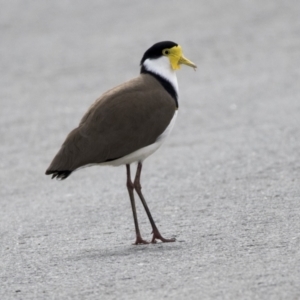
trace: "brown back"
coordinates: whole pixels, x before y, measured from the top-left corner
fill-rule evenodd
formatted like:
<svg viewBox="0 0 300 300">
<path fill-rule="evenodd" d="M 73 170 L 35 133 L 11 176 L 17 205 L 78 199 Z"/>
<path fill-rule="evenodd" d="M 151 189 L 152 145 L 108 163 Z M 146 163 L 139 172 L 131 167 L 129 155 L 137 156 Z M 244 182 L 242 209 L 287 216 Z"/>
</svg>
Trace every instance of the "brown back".
<svg viewBox="0 0 300 300">
<path fill-rule="evenodd" d="M 141 74 L 140 76 L 110 90 L 98 98 L 83 117 L 78 127 L 71 131 L 67 137 L 60 150 L 54 158 L 46 173 L 50 175 L 54 171 L 66 170 L 71 171 L 88 164 L 102 163 L 108 161 L 120 158 L 155 142 L 159 135 L 161 135 L 169 124 L 176 110 L 175 101 L 155 78 L 147 74 Z"/>
</svg>

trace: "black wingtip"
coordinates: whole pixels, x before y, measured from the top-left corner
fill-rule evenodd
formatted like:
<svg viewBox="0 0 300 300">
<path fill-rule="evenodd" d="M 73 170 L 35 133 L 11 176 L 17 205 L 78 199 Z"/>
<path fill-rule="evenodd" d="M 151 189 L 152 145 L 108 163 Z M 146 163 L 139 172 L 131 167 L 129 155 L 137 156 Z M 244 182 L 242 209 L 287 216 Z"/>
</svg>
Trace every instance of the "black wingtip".
<svg viewBox="0 0 300 300">
<path fill-rule="evenodd" d="M 55 171 L 51 170 L 47 170 L 45 174 L 47 175 L 51 175 L 52 174 L 51 180 L 55 178 L 59 180 L 63 180 L 67 178 L 72 172 L 73 171 L 65 170 L 61 171 L 53 170 Z"/>
</svg>

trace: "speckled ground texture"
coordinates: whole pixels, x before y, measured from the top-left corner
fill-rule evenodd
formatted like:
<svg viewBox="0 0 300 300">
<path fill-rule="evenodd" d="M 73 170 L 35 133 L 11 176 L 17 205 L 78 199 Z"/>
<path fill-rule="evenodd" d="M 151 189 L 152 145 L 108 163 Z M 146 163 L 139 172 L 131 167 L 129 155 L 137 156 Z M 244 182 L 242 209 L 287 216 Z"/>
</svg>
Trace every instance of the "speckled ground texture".
<svg viewBox="0 0 300 300">
<path fill-rule="evenodd" d="M 0 257 L 0 299 L 287 299 L 300 299 L 300 5 L 300 1 L 253 1 L 114 1 L 35 1 L 1 1 L 0 20 L 0 105 Z M 174 131 L 163 147 L 145 162 L 142 177 L 143 191 L 157 224 L 164 236 L 178 238 L 176 243 L 134 246 L 134 228 L 130 203 L 125 184 L 125 167 L 92 167 L 75 173 L 64 182 L 51 180 L 44 172 L 69 131 L 75 127 L 91 103 L 106 90 L 139 74 L 139 62 L 146 48 L 161 40 L 172 40 L 181 44 L 187 57 L 198 65 L 198 71 L 183 66 L 178 73 L 180 92 L 180 111 Z M 151 228 L 141 205 L 137 202 L 142 234 L 145 239 L 151 239 Z"/>
</svg>

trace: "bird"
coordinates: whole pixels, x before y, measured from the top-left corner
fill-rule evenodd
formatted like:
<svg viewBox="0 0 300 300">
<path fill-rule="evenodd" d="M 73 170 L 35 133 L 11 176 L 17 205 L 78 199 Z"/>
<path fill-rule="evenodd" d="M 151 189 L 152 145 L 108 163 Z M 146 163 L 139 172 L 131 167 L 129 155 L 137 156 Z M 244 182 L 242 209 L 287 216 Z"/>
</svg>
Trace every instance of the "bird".
<svg viewBox="0 0 300 300">
<path fill-rule="evenodd" d="M 144 54 L 140 62 L 140 72 L 139 76 L 130 80 L 107 91 L 94 102 L 82 118 L 78 126 L 69 133 L 60 149 L 53 159 L 45 174 L 57 179 L 63 180 L 70 176 L 74 171 L 84 167 L 96 165 L 101 166 L 106 165 L 117 166 L 126 165 L 127 179 L 126 184 L 131 204 L 135 229 L 135 245 L 155 243 L 159 240 L 163 242 L 175 242 L 176 238 L 164 238 L 160 233 L 155 223 L 142 192 L 142 187 L 140 182 L 143 163 L 145 159 L 156 151 L 163 143 L 169 135 L 174 125 L 177 115 L 179 106 L 178 95 L 178 86 L 176 71 L 183 65 L 190 66 L 196 70 L 197 66 L 183 55 L 182 47 L 177 43 L 170 41 L 163 41 L 153 44 Z M 152 238 L 150 243 L 142 238 L 139 227 L 134 195 L 134 190 L 139 197 L 146 212 L 152 228 Z M 137 164 L 135 177 L 131 179 L 131 164 Z"/>
</svg>

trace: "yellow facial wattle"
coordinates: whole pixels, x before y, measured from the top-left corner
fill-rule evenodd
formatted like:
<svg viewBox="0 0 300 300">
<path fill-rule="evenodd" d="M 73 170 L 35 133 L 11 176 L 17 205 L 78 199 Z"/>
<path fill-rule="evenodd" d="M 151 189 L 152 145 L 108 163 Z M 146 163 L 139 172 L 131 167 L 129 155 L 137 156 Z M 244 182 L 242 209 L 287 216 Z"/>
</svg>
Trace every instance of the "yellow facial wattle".
<svg viewBox="0 0 300 300">
<path fill-rule="evenodd" d="M 169 58 L 171 66 L 173 70 L 177 70 L 180 69 L 180 65 L 183 64 L 193 67 L 195 69 L 198 67 L 192 62 L 186 58 L 184 57 L 181 46 L 177 45 L 179 46 L 175 46 L 169 49 L 164 49 L 163 54 Z"/>
</svg>

